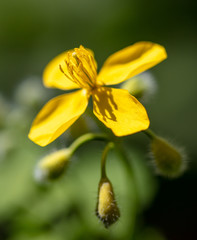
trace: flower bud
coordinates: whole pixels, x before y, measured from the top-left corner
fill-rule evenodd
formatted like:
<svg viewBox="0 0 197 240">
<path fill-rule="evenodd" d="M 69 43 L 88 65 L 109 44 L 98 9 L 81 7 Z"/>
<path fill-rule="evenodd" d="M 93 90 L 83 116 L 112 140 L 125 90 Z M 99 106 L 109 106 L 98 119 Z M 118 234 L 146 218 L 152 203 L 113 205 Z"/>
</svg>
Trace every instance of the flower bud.
<svg viewBox="0 0 197 240">
<path fill-rule="evenodd" d="M 15 90 L 14 97 L 16 102 L 23 106 L 32 107 L 39 106 L 47 100 L 50 95 L 50 93 L 46 91 L 46 90 L 42 84 L 41 85 L 41 81 L 38 77 L 34 76 L 33 76 L 26 79 L 18 85 L 16 89 Z"/>
<path fill-rule="evenodd" d="M 103 223 L 106 228 L 107 228 L 112 224 L 116 222 L 120 216 L 119 208 L 118 207 L 115 198 L 112 185 L 108 179 L 101 179 L 100 183 L 99 184 L 98 198 L 96 210 L 96 214 L 98 217 Z"/>
<path fill-rule="evenodd" d="M 186 159 L 185 155 L 182 150 L 178 149 L 165 140 L 165 139 L 156 136 L 152 138 L 151 146 L 151 151 L 153 156 L 154 162 L 154 164 L 158 173 L 158 174 L 171 178 L 177 177 L 182 174 L 186 167 Z"/>
<path fill-rule="evenodd" d="M 43 182 L 45 181 L 54 179 L 59 177 L 65 170 L 69 162 L 70 158 L 72 154 L 70 150 L 70 149 L 65 148 L 52 153 L 46 156 L 40 160 L 36 167 L 35 172 L 35 179 L 39 181 L 39 182 Z"/>
<path fill-rule="evenodd" d="M 151 96 L 155 93 L 157 89 L 157 85 L 155 80 L 153 76 L 150 72 L 145 72 L 143 73 L 138 75 L 130 79 L 122 84 L 122 88 L 128 90 L 130 94 L 137 98 L 138 99 L 145 101 L 149 100 L 150 96 Z"/>
</svg>

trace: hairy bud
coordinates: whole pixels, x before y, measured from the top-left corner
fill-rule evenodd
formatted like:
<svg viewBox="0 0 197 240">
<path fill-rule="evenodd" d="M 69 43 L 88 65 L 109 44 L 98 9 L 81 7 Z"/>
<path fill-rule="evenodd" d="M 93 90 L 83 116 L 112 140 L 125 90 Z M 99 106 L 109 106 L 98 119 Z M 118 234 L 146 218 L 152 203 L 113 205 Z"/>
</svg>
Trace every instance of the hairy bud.
<svg viewBox="0 0 197 240">
<path fill-rule="evenodd" d="M 52 153 L 46 156 L 40 160 L 36 167 L 35 172 L 35 176 L 36 180 L 41 181 L 51 180 L 56 178 L 60 176 L 65 170 L 69 162 L 71 156 L 71 152 L 70 149 L 67 149 L 65 148 Z"/>
<path fill-rule="evenodd" d="M 112 224 L 114 223 L 119 219 L 120 215 L 119 209 L 116 202 L 114 194 L 112 185 L 108 179 L 101 179 L 100 184 L 99 182 L 98 198 L 96 210 L 96 214 L 98 217 L 103 223 L 106 228 L 107 228 Z"/>
<path fill-rule="evenodd" d="M 149 72 L 144 72 L 132 78 L 125 82 L 121 85 L 123 89 L 125 89 L 129 91 L 131 95 L 135 96 L 138 99 L 140 99 L 140 101 L 144 101 L 146 102 L 154 95 L 157 90 L 157 84 L 153 75 Z"/>
<path fill-rule="evenodd" d="M 156 168 L 157 172 L 161 175 L 171 178 L 177 177 L 182 174 L 186 167 L 186 159 L 185 155 L 182 150 L 178 149 L 164 139 L 160 137 L 155 137 L 152 139 L 151 146 L 151 150 L 154 162 L 153 162 Z"/>
</svg>

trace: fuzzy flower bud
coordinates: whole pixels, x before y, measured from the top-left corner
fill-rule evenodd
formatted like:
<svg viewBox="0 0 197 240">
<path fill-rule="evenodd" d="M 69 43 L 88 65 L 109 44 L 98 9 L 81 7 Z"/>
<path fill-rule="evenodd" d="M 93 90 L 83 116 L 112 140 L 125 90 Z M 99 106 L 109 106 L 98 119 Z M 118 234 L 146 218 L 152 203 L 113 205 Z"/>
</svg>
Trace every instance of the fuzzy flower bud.
<svg viewBox="0 0 197 240">
<path fill-rule="evenodd" d="M 122 84 L 122 88 L 127 90 L 131 93 L 130 94 L 143 101 L 147 101 L 155 93 L 157 89 L 157 85 L 154 76 L 149 72 L 145 72 L 143 73 L 138 75 L 130 79 Z"/>
<path fill-rule="evenodd" d="M 103 223 L 106 228 L 107 228 L 112 224 L 114 223 L 119 219 L 120 215 L 119 209 L 116 202 L 114 194 L 112 185 L 108 179 L 101 179 L 100 184 L 99 182 L 98 198 L 96 210 L 96 214 L 98 217 Z"/>
<path fill-rule="evenodd" d="M 72 153 L 70 150 L 70 149 L 65 148 L 52 153 L 46 156 L 40 160 L 36 167 L 35 172 L 35 179 L 39 181 L 39 182 L 43 182 L 45 181 L 54 179 L 59 177 L 65 170 L 69 162 Z"/>
<path fill-rule="evenodd" d="M 40 104 L 44 103 L 50 96 L 50 93 L 47 91 L 46 90 L 41 83 L 41 81 L 38 77 L 34 76 L 33 76 L 26 79 L 18 85 L 15 91 L 14 96 L 16 102 L 23 106 L 31 107 L 40 106 Z"/>
<path fill-rule="evenodd" d="M 185 155 L 181 149 L 178 149 L 164 139 L 160 137 L 155 136 L 152 140 L 151 145 L 151 151 L 153 156 L 154 162 L 154 164 L 158 173 L 158 174 L 171 178 L 177 177 L 182 174 L 186 167 L 186 159 Z"/>
</svg>

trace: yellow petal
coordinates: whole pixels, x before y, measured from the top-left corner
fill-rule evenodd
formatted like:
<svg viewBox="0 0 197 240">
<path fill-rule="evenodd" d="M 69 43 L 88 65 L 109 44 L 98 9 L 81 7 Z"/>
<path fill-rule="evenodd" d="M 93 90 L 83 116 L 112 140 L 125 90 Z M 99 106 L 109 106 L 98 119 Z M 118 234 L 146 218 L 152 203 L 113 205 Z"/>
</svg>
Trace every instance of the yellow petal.
<svg viewBox="0 0 197 240">
<path fill-rule="evenodd" d="M 98 76 L 98 82 L 108 85 L 117 84 L 144 71 L 154 66 L 165 59 L 167 55 L 164 47 L 160 46 L 160 45 L 149 42 L 139 42 L 135 44 L 121 50 L 112 55 L 107 59 L 102 68 Z"/>
<path fill-rule="evenodd" d="M 85 110 L 87 106 L 88 102 L 88 93 L 84 90 L 78 90 L 78 91 L 71 93 L 58 96 L 49 101 L 43 108 L 37 116 L 33 123 L 28 137 L 34 142 L 40 146 L 44 146 L 52 142 L 71 126 L 80 116 Z"/>
<path fill-rule="evenodd" d="M 46 67 L 43 74 L 43 82 L 46 87 L 54 88 L 58 88 L 64 90 L 76 89 L 80 87 L 75 83 L 65 76 L 65 74 L 61 72 L 60 68 L 60 64 L 65 73 L 69 75 L 67 72 L 65 61 L 64 61 L 67 55 L 67 52 L 64 52 L 56 57 L 51 61 L 49 63 Z"/>
<path fill-rule="evenodd" d="M 149 126 L 149 120 L 145 109 L 139 101 L 134 97 L 129 94 L 127 90 L 119 89 L 104 87 L 100 87 L 95 90 L 92 95 L 93 99 L 93 107 L 94 113 L 100 121 L 104 123 L 107 127 L 111 129 L 116 136 L 123 136 L 128 135 L 147 129 Z"/>
</svg>

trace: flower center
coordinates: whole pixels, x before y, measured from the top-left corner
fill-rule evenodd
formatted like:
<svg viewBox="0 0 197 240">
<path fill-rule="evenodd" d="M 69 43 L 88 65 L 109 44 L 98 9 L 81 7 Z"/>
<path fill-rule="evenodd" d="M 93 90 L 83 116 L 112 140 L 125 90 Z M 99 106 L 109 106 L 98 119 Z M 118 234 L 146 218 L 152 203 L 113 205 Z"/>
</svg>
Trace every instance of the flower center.
<svg viewBox="0 0 197 240">
<path fill-rule="evenodd" d="M 96 86 L 97 70 L 97 65 L 93 55 L 90 50 L 85 49 L 82 45 L 78 48 L 73 49 L 75 50 L 68 51 L 65 59 L 66 67 L 65 72 L 61 65 L 59 66 L 61 71 L 62 72 L 63 72 L 65 76 L 82 88 L 91 89 L 92 89 Z"/>
</svg>

